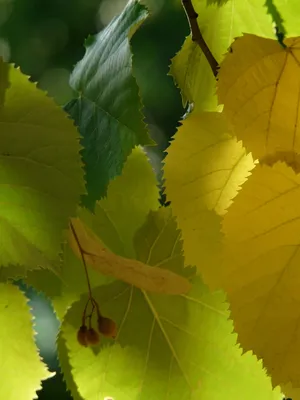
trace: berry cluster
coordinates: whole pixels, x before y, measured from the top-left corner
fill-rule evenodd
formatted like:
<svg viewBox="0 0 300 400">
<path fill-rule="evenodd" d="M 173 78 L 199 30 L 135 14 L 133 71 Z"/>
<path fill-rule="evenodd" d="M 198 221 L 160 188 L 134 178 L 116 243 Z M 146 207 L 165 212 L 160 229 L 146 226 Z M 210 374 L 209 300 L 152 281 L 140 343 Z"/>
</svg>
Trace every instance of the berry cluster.
<svg viewBox="0 0 300 400">
<path fill-rule="evenodd" d="M 97 323 L 98 331 L 103 335 L 107 337 L 115 338 L 117 335 L 117 328 L 115 322 L 109 318 L 102 316 L 100 312 L 98 303 L 96 301 L 93 296 L 87 268 L 84 256 L 88 253 L 83 249 L 81 245 L 75 229 L 73 225 L 72 221 L 69 222 L 70 230 L 72 233 L 77 244 L 81 257 L 84 268 L 87 281 L 89 296 L 83 312 L 82 323 L 77 333 L 77 339 L 80 344 L 85 347 L 95 345 L 99 343 L 100 339 L 99 333 L 93 328 L 91 322 L 93 314 L 96 308 L 97 316 Z M 91 313 L 87 317 L 86 313 L 89 303 L 91 303 L 92 307 Z M 86 319 L 90 319 L 87 327 L 86 323 Z"/>
<path fill-rule="evenodd" d="M 80 344 L 85 347 L 90 346 L 97 345 L 100 340 L 100 335 L 92 326 L 91 320 L 95 309 L 97 313 L 97 326 L 98 330 L 102 335 L 106 337 L 115 338 L 117 334 L 117 328 L 115 323 L 112 319 L 102 316 L 100 312 L 98 304 L 93 297 L 88 299 L 85 307 L 82 318 L 82 324 L 79 329 L 77 335 L 77 339 Z M 87 317 L 86 315 L 87 306 L 91 300 L 92 306 L 92 311 Z M 87 327 L 86 323 L 87 318 L 89 321 Z"/>
</svg>

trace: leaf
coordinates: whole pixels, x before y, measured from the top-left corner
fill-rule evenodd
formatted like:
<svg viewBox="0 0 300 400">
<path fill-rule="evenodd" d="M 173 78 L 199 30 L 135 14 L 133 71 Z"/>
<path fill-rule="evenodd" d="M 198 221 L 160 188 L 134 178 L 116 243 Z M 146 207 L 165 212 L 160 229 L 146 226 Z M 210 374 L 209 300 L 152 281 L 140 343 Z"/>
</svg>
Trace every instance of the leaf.
<svg viewBox="0 0 300 400">
<path fill-rule="evenodd" d="M 36 395 L 36 391 L 41 389 L 41 381 L 52 377 L 56 373 L 50 373 L 40 357 L 34 340 L 34 336 L 32 324 L 32 317 L 27 302 L 28 301 L 20 290 L 15 285 L 0 283 L 0 352 L 1 356 L 0 371 L 1 380 L 0 391 L 0 398 L 8 400 L 32 400 Z"/>
<path fill-rule="evenodd" d="M 115 253 L 130 258 L 136 258 L 136 253 L 133 242 L 135 233 L 145 222 L 150 209 L 155 210 L 159 208 L 159 192 L 155 174 L 145 152 L 138 146 L 132 152 L 127 159 L 122 170 L 122 175 L 110 182 L 107 193 L 107 197 L 97 202 L 95 210 L 96 216 L 83 208 L 78 209 L 78 215 L 101 239 L 108 248 Z M 85 273 L 81 258 L 76 257 L 70 247 L 65 243 L 63 249 L 63 264 L 61 268 L 61 277 L 65 284 L 53 275 L 50 279 L 48 275 L 42 271 L 30 271 L 27 275 L 26 282 L 32 285 L 38 290 L 43 290 L 52 301 L 54 308 L 59 318 L 62 319 L 67 309 L 74 301 L 78 300 L 81 294 L 86 292 L 87 286 Z M 113 278 L 105 276 L 94 270 L 89 268 L 89 275 L 92 288 L 100 285 L 109 283 Z"/>
<path fill-rule="evenodd" d="M 300 278 L 299 266 L 300 260 L 300 176 L 283 162 L 279 162 L 272 166 L 258 165 L 224 217 L 223 227 L 224 239 L 224 260 L 222 270 L 225 288 L 228 293 L 233 318 L 239 341 L 245 350 L 251 349 L 259 358 L 263 358 L 264 364 L 272 378 L 273 384 L 285 384 L 290 380 L 294 387 L 299 387 L 300 377 L 298 366 L 300 351 L 300 344 L 298 338 L 300 333 L 299 326 L 300 317 L 299 304 L 300 300 L 298 283 Z"/>
<path fill-rule="evenodd" d="M 186 399 L 219 400 L 229 399 L 239 400 L 242 392 L 244 400 L 253 400 L 253 392 L 258 400 L 280 400 L 278 390 L 272 392 L 270 380 L 266 375 L 257 359 L 249 353 L 241 357 L 241 350 L 236 344 L 236 335 L 232 334 L 232 322 L 228 320 L 228 305 L 224 302 L 225 296 L 221 291 L 212 293 L 208 289 L 201 281 L 200 277 L 194 277 L 192 290 L 186 295 L 169 296 L 147 292 L 117 281 L 94 290 L 93 294 L 99 304 L 102 313 L 118 323 L 118 335 L 115 342 L 103 337 L 96 348 L 83 348 L 77 342 L 76 335 L 87 296 L 82 297 L 81 301 L 72 305 L 67 314 L 62 325 L 62 336 L 66 341 L 72 373 L 80 394 L 86 400 L 95 400 L 99 398 L 111 397 L 120 400 L 165 399 L 180 400 Z M 180 233 L 175 230 L 176 224 L 168 209 L 162 208 L 158 211 L 150 213 L 148 220 L 136 235 L 136 243 L 141 257 L 147 257 L 151 266 L 167 256 L 173 260 L 167 264 L 163 263 L 162 267 L 185 275 L 190 268 L 183 268 L 183 259 L 181 255 Z M 153 239 L 158 229 L 162 238 L 159 243 Z"/>
<path fill-rule="evenodd" d="M 286 37 L 300 36 L 299 18 L 298 18 L 300 10 L 300 3 L 296 0 L 273 0 L 273 2 L 281 16 L 284 21 L 284 25 L 286 32 Z"/>
<path fill-rule="evenodd" d="M 155 267 L 151 267 L 139 261 L 118 256 L 105 247 L 99 238 L 78 218 L 72 218 L 69 233 L 69 245 L 79 259 L 82 255 L 86 263 L 93 268 L 103 274 L 112 276 L 117 279 L 121 280 L 142 289 L 158 293 L 175 294 L 187 293 L 190 289 L 190 285 L 189 281 L 169 271 Z"/>
<path fill-rule="evenodd" d="M 19 265 L 25 269 L 33 269 L 42 266 L 46 268 L 54 268 L 60 261 L 62 231 L 67 225 L 69 217 L 74 215 L 80 196 L 84 191 L 83 173 L 79 154 L 78 133 L 66 114 L 49 98 L 32 83 L 19 70 L 10 66 L 9 73 L 10 86 L 5 95 L 5 105 L 0 111 L 0 190 L 1 209 L 0 214 L 0 265 L 7 267 L 11 265 Z"/>
<path fill-rule="evenodd" d="M 87 47 L 84 57 L 76 66 L 71 76 L 70 84 L 78 94 L 78 98 L 73 100 L 65 107 L 79 127 L 80 132 L 83 137 L 82 142 L 84 148 L 82 155 L 85 164 L 87 195 L 83 199 L 84 204 L 93 210 L 95 205 L 95 201 L 106 195 L 108 181 L 121 174 L 123 164 L 133 148 L 138 144 L 145 145 L 154 143 L 148 135 L 141 111 L 141 103 L 137 84 L 132 74 L 132 56 L 130 48 L 130 40 L 134 33 L 146 18 L 148 14 L 146 8 L 137 1 L 133 0 L 129 2 L 119 17 L 115 18 L 104 30 L 97 34 L 94 41 Z"/>
<path fill-rule="evenodd" d="M 224 113 L 232 126 L 238 138 L 243 140 L 245 147 L 257 158 L 280 151 L 289 151 L 300 152 L 299 127 L 297 122 L 299 109 L 298 95 L 300 83 L 299 64 L 298 59 L 300 55 L 299 44 L 300 38 L 291 38 L 285 40 L 286 49 L 282 48 L 277 41 L 263 38 L 252 35 L 245 34 L 242 38 L 238 38 L 232 46 L 233 52 L 228 54 L 222 63 L 219 74 L 218 93 L 219 101 L 224 104 Z"/>
<path fill-rule="evenodd" d="M 241 143 L 231 136 L 222 113 L 213 112 L 199 113 L 192 112 L 182 123 L 168 149 L 164 167 L 164 174 L 167 199 L 171 201 L 173 211 L 184 239 L 183 246 L 187 264 L 196 265 L 203 277 L 204 282 L 214 289 L 219 287 L 219 262 L 221 236 L 220 231 L 221 216 L 225 214 L 233 199 L 255 165 L 251 155 L 246 153 Z"/>
<path fill-rule="evenodd" d="M 207 0 L 207 5 L 217 4 L 220 7 L 227 3 L 227 2 L 231 0 Z"/>
<path fill-rule="evenodd" d="M 266 12 L 264 5 L 265 0 L 230 0 L 221 7 L 217 4 L 207 6 L 206 0 L 194 0 L 193 4 L 198 16 L 197 22 L 204 39 L 217 61 L 221 62 L 228 48 L 236 36 L 241 36 L 243 32 L 255 33 L 260 36 L 274 38 L 274 35 L 270 16 Z M 192 41 L 190 35 L 185 41 L 182 48 L 172 60 L 170 71 L 178 85 L 181 91 L 184 107 L 187 101 L 194 103 L 194 111 L 216 111 L 217 107 L 216 86 L 216 80 L 207 61 L 197 43 Z"/>
<path fill-rule="evenodd" d="M 281 386 L 282 390 L 283 394 L 284 392 L 285 398 L 282 400 L 299 400 L 300 398 L 300 388 L 294 388 L 290 383 L 283 386 Z"/>
</svg>

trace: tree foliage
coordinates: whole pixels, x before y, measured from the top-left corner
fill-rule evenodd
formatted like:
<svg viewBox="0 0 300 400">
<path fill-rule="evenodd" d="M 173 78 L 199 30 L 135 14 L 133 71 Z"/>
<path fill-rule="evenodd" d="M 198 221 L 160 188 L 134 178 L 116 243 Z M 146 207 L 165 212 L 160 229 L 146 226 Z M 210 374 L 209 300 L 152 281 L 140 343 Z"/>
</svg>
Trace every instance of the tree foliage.
<svg viewBox="0 0 300 400">
<path fill-rule="evenodd" d="M 300 223 L 299 36 L 295 15 L 300 12 L 298 1 L 268 0 L 182 0 L 191 31 L 171 63 L 170 72 L 181 92 L 183 104 L 190 105 L 168 148 L 163 167 L 165 194 L 171 205 L 160 206 L 158 181 L 144 147 L 153 145 L 143 119 L 139 89 L 133 73 L 130 40 L 148 16 L 147 8 L 137 0 L 130 0 L 121 14 L 96 36 L 87 38 L 85 57 L 75 66 L 70 82 L 77 95 L 62 109 L 13 65 L 0 60 L 0 238 L 0 399 L 32 400 L 43 381 L 52 376 L 43 363 L 33 340 L 34 328 L 25 296 L 13 283 L 17 278 L 47 294 L 61 323 L 57 341 L 58 357 L 67 386 L 75 400 L 96 400 L 110 398 L 117 400 L 225 400 L 280 400 L 284 394 L 300 400 L 300 306 Z"/>
</svg>

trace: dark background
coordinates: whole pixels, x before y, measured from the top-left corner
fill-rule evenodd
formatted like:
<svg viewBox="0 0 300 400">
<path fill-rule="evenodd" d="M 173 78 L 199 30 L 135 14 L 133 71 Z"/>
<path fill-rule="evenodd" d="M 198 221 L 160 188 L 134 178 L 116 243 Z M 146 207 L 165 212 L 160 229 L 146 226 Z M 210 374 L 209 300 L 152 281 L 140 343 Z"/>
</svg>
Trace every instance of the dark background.
<svg viewBox="0 0 300 400">
<path fill-rule="evenodd" d="M 0 54 L 5 60 L 16 64 L 25 73 L 61 105 L 66 103 L 74 96 L 68 84 L 69 76 L 74 66 L 84 55 L 84 39 L 90 34 L 95 34 L 106 26 L 114 15 L 118 14 L 126 4 L 126 0 L 1 0 L 0 5 Z M 175 134 L 178 121 L 184 113 L 179 90 L 175 87 L 172 77 L 167 75 L 171 59 L 180 48 L 189 30 L 187 21 L 179 0 L 144 0 L 152 14 L 133 37 L 132 42 L 134 74 L 139 85 L 144 105 L 144 114 L 152 137 L 159 145 L 151 151 L 150 156 L 159 178 L 163 153 L 168 144 L 170 138 Z M 51 370 L 58 371 L 55 377 L 43 383 L 43 389 L 38 392 L 39 399 L 73 399 L 67 390 L 60 374 L 55 348 L 55 341 L 59 324 L 47 299 L 38 294 L 31 288 L 27 288 L 20 283 L 21 287 L 26 290 L 36 319 L 37 341 L 42 356 Z"/>
</svg>

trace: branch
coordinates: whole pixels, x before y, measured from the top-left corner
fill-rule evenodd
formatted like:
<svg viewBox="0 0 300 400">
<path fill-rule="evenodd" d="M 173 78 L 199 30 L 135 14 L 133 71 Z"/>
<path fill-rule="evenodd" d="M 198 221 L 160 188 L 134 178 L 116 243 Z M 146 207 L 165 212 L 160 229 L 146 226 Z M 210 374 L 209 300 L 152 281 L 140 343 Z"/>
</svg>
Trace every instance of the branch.
<svg viewBox="0 0 300 400">
<path fill-rule="evenodd" d="M 187 16 L 189 23 L 192 36 L 192 40 L 198 44 L 205 56 L 210 66 L 215 77 L 217 76 L 219 66 L 216 60 L 208 47 L 200 31 L 197 21 L 198 15 L 194 8 L 191 0 L 182 0 L 182 4 Z"/>
</svg>

